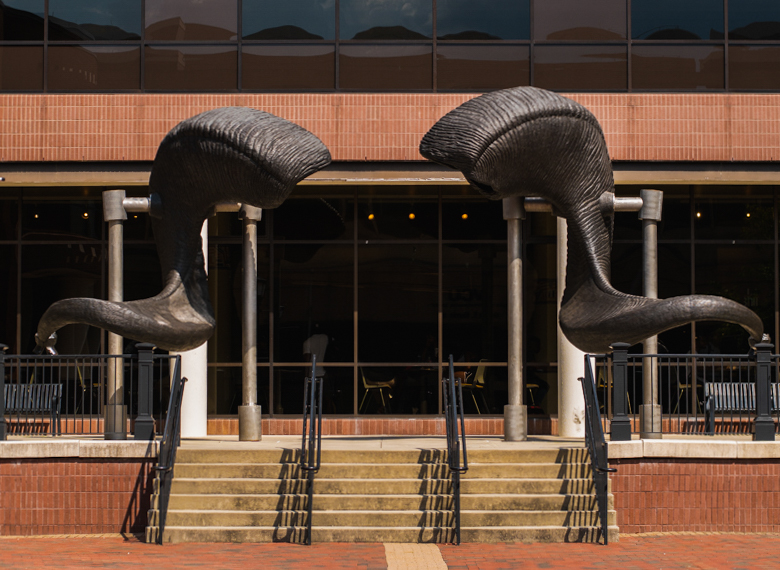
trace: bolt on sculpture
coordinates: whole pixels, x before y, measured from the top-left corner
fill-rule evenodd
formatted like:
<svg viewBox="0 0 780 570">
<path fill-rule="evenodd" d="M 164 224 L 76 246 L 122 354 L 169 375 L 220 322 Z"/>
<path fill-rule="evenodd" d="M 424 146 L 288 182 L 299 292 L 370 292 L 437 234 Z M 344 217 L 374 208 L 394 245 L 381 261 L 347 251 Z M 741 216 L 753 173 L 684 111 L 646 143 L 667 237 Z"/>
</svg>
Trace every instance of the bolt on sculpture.
<svg viewBox="0 0 780 570">
<path fill-rule="evenodd" d="M 614 185 L 612 170 L 603 133 L 597 120 L 585 107 L 569 99 L 547 91 L 530 87 L 521 87 L 489 93 L 468 101 L 446 115 L 431 128 L 420 143 L 420 152 L 424 157 L 462 172 L 471 185 L 489 198 L 498 199 L 516 196 L 545 198 L 552 204 L 554 213 L 568 221 L 568 255 L 565 290 L 559 317 L 562 331 L 572 344 L 586 352 L 607 352 L 611 344 L 618 341 L 633 344 L 664 331 L 694 321 L 724 321 L 740 325 L 749 333 L 751 345 L 762 340 L 763 323 L 755 313 L 741 304 L 721 297 L 701 295 L 683 296 L 662 300 L 624 294 L 610 284 L 610 257 L 612 244 Z"/>
<path fill-rule="evenodd" d="M 317 137 L 300 126 L 265 112 L 247 108 L 232 107 L 212 110 L 183 121 L 171 130 L 161 143 L 153 164 L 149 185 L 152 202 L 152 225 L 163 274 L 164 290 L 155 297 L 138 301 L 118 302 L 87 298 L 65 299 L 52 304 L 43 315 L 38 325 L 36 340 L 39 348 L 53 351 L 57 330 L 66 325 L 78 323 L 93 325 L 133 340 L 152 343 L 162 349 L 180 351 L 192 349 L 207 341 L 213 333 L 215 322 L 210 302 L 200 234 L 203 223 L 218 203 L 237 202 L 265 209 L 279 207 L 299 181 L 328 165 L 331 160 L 329 151 Z"/>
</svg>

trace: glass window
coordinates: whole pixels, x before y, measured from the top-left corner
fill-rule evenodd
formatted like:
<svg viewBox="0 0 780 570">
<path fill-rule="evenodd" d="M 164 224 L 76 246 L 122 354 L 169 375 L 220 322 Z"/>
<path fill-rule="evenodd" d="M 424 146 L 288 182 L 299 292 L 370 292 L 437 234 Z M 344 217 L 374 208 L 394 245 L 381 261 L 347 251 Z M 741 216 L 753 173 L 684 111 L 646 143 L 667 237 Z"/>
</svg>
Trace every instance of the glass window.
<svg viewBox="0 0 780 570">
<path fill-rule="evenodd" d="M 145 88 L 152 90 L 181 91 L 216 91 L 235 90 L 237 86 L 237 48 L 232 46 L 145 46 Z"/>
<path fill-rule="evenodd" d="M 534 85 L 542 88 L 560 90 L 625 90 L 627 86 L 627 62 L 626 48 L 622 46 L 557 46 L 537 45 L 534 52 Z"/>
<path fill-rule="evenodd" d="M 49 46 L 48 77 L 48 89 L 53 90 L 81 91 L 96 90 L 106 91 L 140 89 L 140 47 L 80 45 L 82 46 Z"/>
<path fill-rule="evenodd" d="M 775 0 L 731 0 L 729 4 L 729 39 L 740 40 L 780 40 L 780 4 Z"/>
<path fill-rule="evenodd" d="M 158 295 L 163 289 L 162 274 L 156 246 L 149 244 L 125 244 L 123 250 L 123 259 L 124 269 L 123 273 L 124 285 L 124 299 L 129 301 L 149 298 Z M 141 214 L 148 218 L 148 214 Z"/>
<path fill-rule="evenodd" d="M 372 40 L 418 40 L 432 37 L 432 2 L 428 0 L 385 0 L 381 2 L 366 2 L 362 0 L 341 0 L 339 8 L 340 12 L 340 28 L 339 35 L 341 39 Z"/>
<path fill-rule="evenodd" d="M 340 89 L 379 90 L 390 90 L 395 91 L 432 89 L 432 47 L 428 45 L 341 45 L 339 56 L 339 85 Z"/>
<path fill-rule="evenodd" d="M 335 39 L 335 2 L 331 0 L 289 0 L 282 2 L 275 0 L 242 0 L 242 34 L 245 40 L 292 40 Z"/>
<path fill-rule="evenodd" d="M 44 39 L 44 0 L 6 0 L 0 3 L 0 41 L 35 41 Z"/>
<path fill-rule="evenodd" d="M 4 270 L 0 276 L 0 343 L 5 344 L 10 348 L 9 352 L 18 354 L 16 346 L 17 308 L 17 264 L 18 260 L 17 249 L 15 245 L 2 245 L 0 249 L 0 262 Z"/>
<path fill-rule="evenodd" d="M 278 240 L 326 240 L 345 239 L 352 240 L 353 234 L 352 223 L 354 201 L 344 198 L 322 197 L 311 199 L 288 199 L 279 207 L 273 210 L 273 217 L 274 237 Z"/>
<path fill-rule="evenodd" d="M 54 240 L 58 241 L 73 240 L 98 240 L 102 238 L 103 219 L 102 200 L 86 201 L 68 200 L 65 195 L 56 199 L 43 196 L 39 199 L 26 192 L 22 208 L 22 239 L 34 241 L 45 241 Z M 85 249 L 71 255 L 87 254 L 89 250 Z M 79 245 L 73 247 L 79 249 Z"/>
<path fill-rule="evenodd" d="M 780 46 L 759 46 L 729 45 L 729 88 L 736 90 L 767 90 L 780 91 L 780 73 L 772 73 L 767 70 L 780 69 Z"/>
<path fill-rule="evenodd" d="M 174 40 L 178 41 L 201 40 L 235 40 L 237 36 L 237 0 L 145 0 L 145 40 Z"/>
<path fill-rule="evenodd" d="M 49 40 L 79 41 L 84 40 L 140 40 L 141 28 L 141 0 L 80 0 L 76 2 L 69 0 L 49 0 Z"/>
<path fill-rule="evenodd" d="M 696 239 L 751 240 L 772 240 L 774 235 L 774 211 L 771 187 L 763 187 L 745 186 L 742 193 L 735 193 L 732 188 L 705 187 L 695 187 L 694 194 L 694 233 Z"/>
<path fill-rule="evenodd" d="M 438 0 L 436 8 L 437 12 L 437 37 L 442 40 L 507 40 L 528 39 L 530 35 L 530 13 L 528 0 L 496 0 L 480 3 L 467 0 Z"/>
<path fill-rule="evenodd" d="M 658 225 L 658 240 L 669 240 L 690 239 L 690 187 L 686 185 L 677 186 L 667 185 L 654 188 L 663 191 L 662 218 Z M 638 216 L 638 212 L 616 212 L 614 219 L 614 237 L 615 241 L 624 240 L 642 240 L 642 223 Z M 648 186 L 638 186 L 622 185 L 616 188 L 616 195 L 623 197 L 639 197 L 641 189 Z"/>
<path fill-rule="evenodd" d="M 723 39 L 724 35 L 724 19 L 723 0 L 687 0 L 683 2 L 676 0 L 632 0 L 631 8 L 632 22 L 632 39 L 663 40 Z"/>
<path fill-rule="evenodd" d="M 503 219 L 502 200 L 473 199 L 445 200 L 442 204 L 442 225 L 443 239 L 448 240 L 506 240 L 506 224 Z"/>
<path fill-rule="evenodd" d="M 16 240 L 18 229 L 18 192 L 12 191 L 0 195 L 0 240 Z"/>
<path fill-rule="evenodd" d="M 529 47 L 523 46 L 458 44 L 439 44 L 437 48 L 437 85 L 440 90 L 481 90 L 500 89 L 529 84 Z"/>
<path fill-rule="evenodd" d="M 425 198 L 413 201 L 406 197 L 396 199 L 388 198 L 362 198 L 358 204 L 358 239 L 369 239 L 373 240 L 390 239 L 436 239 L 438 235 L 438 204 L 435 199 Z"/>
<path fill-rule="evenodd" d="M 244 45 L 242 51 L 242 89 L 272 90 L 277 89 L 306 89 L 333 90 L 335 85 L 335 48 L 331 45 Z"/>
<path fill-rule="evenodd" d="M 33 46 L 0 46 L 0 89 L 6 91 L 37 91 L 43 89 L 43 47 Z"/>
<path fill-rule="evenodd" d="M 639 90 L 646 89 L 692 90 L 703 89 L 724 89 L 724 61 L 723 48 L 719 46 L 659 46 L 635 45 L 632 49 L 632 87 Z"/>
<path fill-rule="evenodd" d="M 580 0 L 545 0 L 534 5 L 534 21 L 535 39 L 540 40 L 618 40 L 627 38 L 626 0 L 591 0 L 584 2 Z"/>
</svg>

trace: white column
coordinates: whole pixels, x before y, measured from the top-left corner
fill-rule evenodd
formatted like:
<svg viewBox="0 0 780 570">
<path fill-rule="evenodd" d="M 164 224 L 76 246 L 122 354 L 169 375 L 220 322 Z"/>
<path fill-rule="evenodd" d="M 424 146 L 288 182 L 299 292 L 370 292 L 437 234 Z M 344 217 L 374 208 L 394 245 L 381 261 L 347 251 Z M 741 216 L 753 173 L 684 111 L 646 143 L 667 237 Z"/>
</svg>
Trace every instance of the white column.
<svg viewBox="0 0 780 570">
<path fill-rule="evenodd" d="M 181 436 L 185 438 L 203 437 L 207 435 L 207 342 L 194 349 L 180 353 L 182 364 L 182 377 L 189 379 L 185 385 L 182 403 L 181 420 Z M 201 234 L 205 268 L 208 272 L 208 221 L 206 220 L 203 225 Z"/>
<path fill-rule="evenodd" d="M 557 318 L 558 336 L 558 435 L 562 437 L 585 437 L 585 410 L 583 393 L 581 385 L 578 379 L 584 375 L 584 353 L 571 344 L 562 333 L 558 319 Z M 567 221 L 563 218 L 557 218 L 557 287 L 558 315 L 560 311 L 560 304 L 565 286 L 567 250 Z"/>
</svg>

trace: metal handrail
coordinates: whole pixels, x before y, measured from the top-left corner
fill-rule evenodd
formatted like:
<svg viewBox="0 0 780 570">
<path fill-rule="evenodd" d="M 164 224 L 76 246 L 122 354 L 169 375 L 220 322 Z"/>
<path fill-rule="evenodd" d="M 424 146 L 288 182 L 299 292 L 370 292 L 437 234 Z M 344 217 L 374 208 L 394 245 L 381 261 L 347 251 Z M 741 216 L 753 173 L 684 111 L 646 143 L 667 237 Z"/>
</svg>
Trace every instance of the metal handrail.
<svg viewBox="0 0 780 570">
<path fill-rule="evenodd" d="M 460 482 L 460 475 L 468 470 L 468 466 L 463 405 L 462 386 L 461 382 L 456 380 L 454 370 L 453 356 L 449 355 L 449 377 L 443 377 L 443 401 L 446 427 L 448 460 L 448 464 L 452 478 L 453 504 L 456 544 L 461 544 Z M 459 426 L 460 428 L 460 441 L 459 438 Z"/>
<path fill-rule="evenodd" d="M 323 377 L 316 377 L 316 356 L 312 354 L 312 365 L 310 377 L 305 378 L 304 385 L 303 421 L 302 429 L 301 469 L 307 472 L 307 493 L 308 497 L 307 506 L 307 525 L 306 544 L 311 546 L 312 536 L 313 488 L 314 478 L 321 465 L 321 434 L 323 391 Z"/>
<path fill-rule="evenodd" d="M 608 545 L 608 473 L 615 473 L 617 469 L 609 467 L 608 460 L 608 448 L 604 436 L 596 391 L 595 381 L 590 361 L 591 356 L 585 355 L 585 378 L 579 378 L 581 383 L 584 397 L 586 418 L 586 441 L 591 461 L 593 480 L 597 498 L 598 512 L 604 544 Z"/>
</svg>

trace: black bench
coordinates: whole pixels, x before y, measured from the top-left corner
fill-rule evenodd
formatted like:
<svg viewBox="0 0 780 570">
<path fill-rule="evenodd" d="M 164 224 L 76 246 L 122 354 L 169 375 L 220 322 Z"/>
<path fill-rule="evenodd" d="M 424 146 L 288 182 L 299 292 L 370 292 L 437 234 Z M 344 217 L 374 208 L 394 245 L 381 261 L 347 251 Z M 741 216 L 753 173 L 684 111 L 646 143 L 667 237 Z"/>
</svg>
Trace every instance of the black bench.
<svg viewBox="0 0 780 570">
<path fill-rule="evenodd" d="M 18 414 L 48 414 L 50 418 L 52 435 L 61 435 L 61 423 L 60 412 L 62 393 L 62 384 L 4 384 L 4 391 L 5 413 L 9 415 Z"/>
<path fill-rule="evenodd" d="M 705 416 L 706 433 L 713 435 L 715 430 L 714 423 L 716 414 L 727 412 L 741 414 L 756 414 L 755 382 L 704 382 Z M 777 405 L 780 400 L 780 384 L 772 383 L 770 391 L 770 405 L 772 412 L 778 410 Z"/>
</svg>

